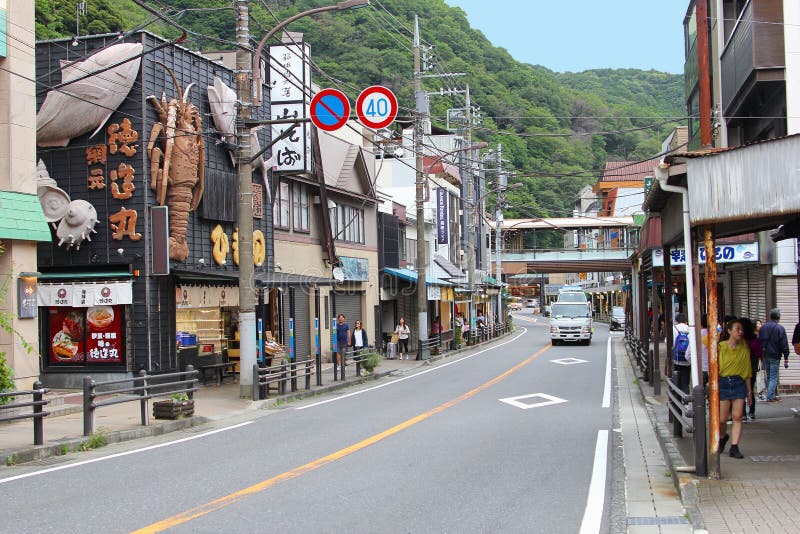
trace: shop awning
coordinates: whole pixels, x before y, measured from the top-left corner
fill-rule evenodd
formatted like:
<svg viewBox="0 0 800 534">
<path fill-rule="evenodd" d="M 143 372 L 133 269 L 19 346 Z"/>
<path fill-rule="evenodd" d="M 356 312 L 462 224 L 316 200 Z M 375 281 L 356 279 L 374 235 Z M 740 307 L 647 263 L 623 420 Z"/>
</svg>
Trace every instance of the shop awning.
<svg viewBox="0 0 800 534">
<path fill-rule="evenodd" d="M 296 285 L 319 285 L 323 286 L 336 285 L 340 283 L 336 279 L 320 277 L 303 275 L 291 273 L 275 272 L 261 272 L 254 275 L 258 284 L 263 286 Z"/>
<path fill-rule="evenodd" d="M 387 268 L 389 267 L 383 269 L 384 272 L 400 279 L 417 283 L 417 272 L 411 269 L 399 268 Z M 429 274 L 426 274 L 426 282 L 428 286 L 434 285 L 437 286 L 454 286 L 452 283 L 435 278 Z"/>
<path fill-rule="evenodd" d="M 499 287 L 501 286 L 501 283 L 493 277 L 489 276 L 486 276 L 483 282 L 484 285 Z"/>
<path fill-rule="evenodd" d="M 38 195 L 7 191 L 0 191 L 0 239 L 9 239 L 39 242 L 52 242 L 52 235 L 44 215 Z"/>
<path fill-rule="evenodd" d="M 134 275 L 127 270 L 122 271 L 107 271 L 85 272 L 68 271 L 60 272 L 48 272 L 42 273 L 39 277 L 40 281 L 50 280 L 95 279 L 124 278 L 130 278 Z"/>
</svg>

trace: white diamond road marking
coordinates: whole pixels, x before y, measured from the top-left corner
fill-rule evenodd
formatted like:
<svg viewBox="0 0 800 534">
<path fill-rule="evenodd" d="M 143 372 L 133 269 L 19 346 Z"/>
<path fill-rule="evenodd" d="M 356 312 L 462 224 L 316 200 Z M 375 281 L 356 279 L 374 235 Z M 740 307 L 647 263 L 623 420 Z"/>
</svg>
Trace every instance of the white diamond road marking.
<svg viewBox="0 0 800 534">
<path fill-rule="evenodd" d="M 563 403 L 567 402 L 567 400 L 563 399 L 543 393 L 536 393 L 534 394 L 526 395 L 501 399 L 498 399 L 499 401 L 524 410 Z M 538 398 L 543 399 L 542 401 L 533 403 L 520 402 L 524 399 L 530 399 L 532 398 Z"/>
<path fill-rule="evenodd" d="M 563 359 L 549 360 L 553 363 L 564 365 L 569 365 L 581 363 L 588 363 L 588 361 L 586 360 L 574 358 L 561 358 Z"/>
</svg>

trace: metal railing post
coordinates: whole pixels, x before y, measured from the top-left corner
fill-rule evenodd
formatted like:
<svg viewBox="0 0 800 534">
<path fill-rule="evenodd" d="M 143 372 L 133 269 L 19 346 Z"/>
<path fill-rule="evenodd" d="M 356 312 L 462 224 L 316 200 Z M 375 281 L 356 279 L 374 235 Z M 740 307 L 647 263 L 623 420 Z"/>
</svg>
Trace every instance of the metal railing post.
<svg viewBox="0 0 800 534">
<path fill-rule="evenodd" d="M 305 390 L 309 390 L 311 386 L 311 373 L 312 365 L 310 360 L 308 360 L 307 362 L 306 360 L 305 379 Z"/>
<path fill-rule="evenodd" d="M 43 445 L 43 424 L 42 405 L 37 403 L 42 401 L 43 393 L 42 395 L 43 384 L 39 381 L 35 381 L 33 385 L 33 400 L 34 404 L 33 409 L 33 415 L 34 445 Z"/>
<path fill-rule="evenodd" d="M 322 361 L 321 353 L 317 353 L 315 356 L 316 374 L 316 386 L 323 386 L 322 379 Z"/>
<path fill-rule="evenodd" d="M 286 384 L 288 376 L 287 369 L 288 365 L 285 363 L 281 363 L 281 373 L 280 377 L 281 377 L 279 389 L 279 394 L 284 395 L 286 391 Z"/>
<path fill-rule="evenodd" d="M 708 461 L 706 441 L 705 393 L 705 389 L 703 385 L 698 385 L 693 388 L 693 413 L 694 439 L 696 466 L 696 475 L 704 477 L 708 475 Z"/>
<path fill-rule="evenodd" d="M 89 436 L 93 433 L 94 423 L 94 410 L 93 403 L 95 395 L 95 382 L 92 378 L 87 376 L 83 381 L 83 432 L 84 436 Z"/>
<path fill-rule="evenodd" d="M 297 381 L 296 370 L 297 368 L 296 361 L 292 360 L 290 364 L 291 386 L 291 392 L 297 392 Z"/>
<path fill-rule="evenodd" d="M 185 369 L 186 373 L 185 375 L 182 375 L 181 380 L 194 380 L 195 373 L 194 368 L 192 364 L 188 364 Z M 194 383 L 190 382 L 187 386 L 188 391 L 187 394 L 189 400 L 193 400 L 194 388 Z"/>
<path fill-rule="evenodd" d="M 141 369 L 138 374 L 139 378 L 134 381 L 135 387 L 141 387 L 140 395 L 141 397 L 140 402 L 141 422 L 142 426 L 148 426 L 149 422 L 148 417 L 148 393 L 147 374 L 145 370 Z"/>
<path fill-rule="evenodd" d="M 259 368 L 257 363 L 253 363 L 253 367 L 252 396 L 253 400 L 260 400 Z"/>
<path fill-rule="evenodd" d="M 648 349 L 646 353 L 647 355 L 647 380 L 652 386 L 653 366 L 653 351 Z"/>
</svg>

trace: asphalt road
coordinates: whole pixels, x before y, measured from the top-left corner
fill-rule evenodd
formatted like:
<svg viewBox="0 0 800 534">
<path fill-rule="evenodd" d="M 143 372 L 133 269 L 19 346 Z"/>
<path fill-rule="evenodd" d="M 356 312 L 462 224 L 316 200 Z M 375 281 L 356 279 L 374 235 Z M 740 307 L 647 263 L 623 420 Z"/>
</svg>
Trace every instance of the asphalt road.
<svg viewBox="0 0 800 534">
<path fill-rule="evenodd" d="M 573 533 L 608 532 L 612 494 L 612 416 L 607 355 L 608 328 L 598 324 L 591 346 L 550 346 L 546 319 L 535 321 L 529 310 L 514 314 L 520 333 L 497 345 L 464 358 L 446 360 L 391 378 L 264 412 L 211 429 L 197 429 L 152 440 L 117 445 L 57 462 L 44 472 L 45 467 L 22 466 L 11 471 L 14 480 L 0 480 L 0 529 L 4 532 L 158 532 L 277 532 L 422 533 L 514 532 Z"/>
</svg>

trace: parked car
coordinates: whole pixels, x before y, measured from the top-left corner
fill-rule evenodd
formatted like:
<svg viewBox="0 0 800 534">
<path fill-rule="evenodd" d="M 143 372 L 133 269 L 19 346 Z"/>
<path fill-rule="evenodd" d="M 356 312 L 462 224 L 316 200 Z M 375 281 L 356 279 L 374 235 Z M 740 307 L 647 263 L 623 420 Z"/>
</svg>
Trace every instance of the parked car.
<svg viewBox="0 0 800 534">
<path fill-rule="evenodd" d="M 513 297 L 510 301 L 508 305 L 508 308 L 513 311 L 518 311 L 522 310 L 523 306 L 523 301 L 521 297 Z"/>
<path fill-rule="evenodd" d="M 582 342 L 587 345 L 591 344 L 593 326 L 592 317 L 592 313 L 589 307 L 586 303 L 571 303 L 557 302 L 552 305 L 550 333 L 552 345 L 556 345 L 562 342 Z"/>
<path fill-rule="evenodd" d="M 538 307 L 539 303 L 538 304 L 538 299 L 532 298 L 527 298 L 525 301 L 525 307 L 530 308 L 534 308 Z"/>
<path fill-rule="evenodd" d="M 624 330 L 626 323 L 626 318 L 625 311 L 623 307 L 616 306 L 612 308 L 612 312 L 610 320 L 610 330 Z"/>
</svg>

